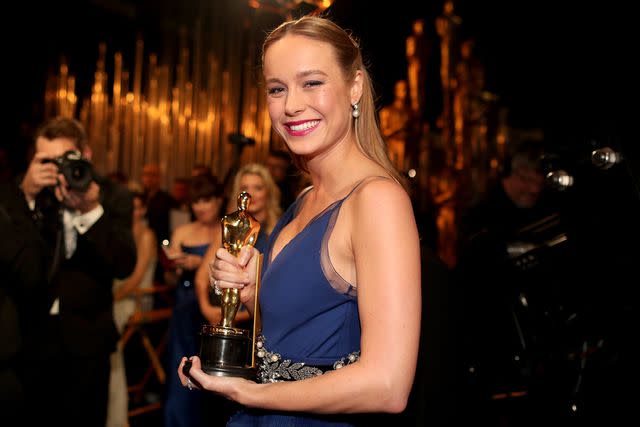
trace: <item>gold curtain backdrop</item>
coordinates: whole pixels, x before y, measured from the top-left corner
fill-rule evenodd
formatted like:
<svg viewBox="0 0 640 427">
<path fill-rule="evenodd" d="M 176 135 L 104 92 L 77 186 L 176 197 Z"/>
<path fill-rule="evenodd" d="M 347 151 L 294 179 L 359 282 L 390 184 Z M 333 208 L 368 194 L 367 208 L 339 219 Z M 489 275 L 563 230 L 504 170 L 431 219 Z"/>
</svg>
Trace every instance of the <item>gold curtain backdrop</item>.
<svg viewBox="0 0 640 427">
<path fill-rule="evenodd" d="M 48 76 L 45 93 L 45 118 L 62 115 L 79 119 L 87 128 L 95 167 L 102 174 L 121 172 L 129 179 L 139 181 L 143 164 L 151 162 L 158 163 L 162 171 L 164 187 L 169 186 L 176 177 L 189 176 L 193 166 L 199 163 L 209 165 L 214 173 L 222 179 L 231 165 L 233 149 L 227 138 L 228 134 L 240 132 L 257 143 L 243 150 L 241 162 L 263 161 L 271 146 L 271 126 L 259 78 L 259 63 L 260 47 L 267 29 L 281 22 L 285 17 L 247 5 L 241 6 L 230 1 L 221 1 L 208 8 L 190 28 L 182 27 L 178 33 L 177 55 L 164 51 L 162 58 L 177 58 L 172 64 L 158 61 L 158 53 L 146 50 L 144 37 L 131 40 L 135 45 L 133 58 L 126 58 L 120 50 L 110 55 L 106 43 L 99 43 L 91 93 L 83 97 L 76 93 L 77 77 L 62 58 L 56 73 Z"/>
</svg>

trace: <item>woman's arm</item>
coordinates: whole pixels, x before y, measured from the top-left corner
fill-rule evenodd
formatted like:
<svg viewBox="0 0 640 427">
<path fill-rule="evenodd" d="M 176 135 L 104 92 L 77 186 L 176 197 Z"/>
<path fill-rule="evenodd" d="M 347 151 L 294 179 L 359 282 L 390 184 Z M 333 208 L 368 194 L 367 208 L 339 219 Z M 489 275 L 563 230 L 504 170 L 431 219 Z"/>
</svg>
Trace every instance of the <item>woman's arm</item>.
<svg viewBox="0 0 640 427">
<path fill-rule="evenodd" d="M 369 183 L 354 195 L 349 214 L 351 234 L 349 238 L 354 257 L 357 276 L 358 304 L 362 329 L 360 361 L 315 378 L 300 381 L 260 384 L 234 378 L 210 377 L 201 372 L 199 360 L 195 357 L 190 373 L 204 388 L 218 392 L 247 406 L 278 410 L 320 413 L 397 412 L 404 410 L 413 382 L 419 344 L 421 305 L 420 253 L 417 229 L 408 195 L 396 183 L 380 180 Z M 186 384 L 186 378 L 181 374 L 182 383 Z"/>
<path fill-rule="evenodd" d="M 134 270 L 132 273 L 117 290 L 114 295 L 114 300 L 118 301 L 130 295 L 140 284 L 150 263 L 154 259 L 156 251 L 156 240 L 152 230 L 146 230 L 143 235 L 137 249 L 137 259 Z"/>
</svg>

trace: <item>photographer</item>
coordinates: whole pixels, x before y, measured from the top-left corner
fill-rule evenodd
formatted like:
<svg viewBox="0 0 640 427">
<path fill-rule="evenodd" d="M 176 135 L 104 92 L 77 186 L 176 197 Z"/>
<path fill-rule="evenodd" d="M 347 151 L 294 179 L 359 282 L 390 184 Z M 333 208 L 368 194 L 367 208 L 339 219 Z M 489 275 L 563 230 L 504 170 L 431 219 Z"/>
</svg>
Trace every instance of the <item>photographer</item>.
<svg viewBox="0 0 640 427">
<path fill-rule="evenodd" d="M 131 194 L 124 187 L 98 177 L 91 166 L 85 131 L 79 121 L 59 117 L 46 122 L 35 133 L 35 155 L 19 185 L 24 199 L 11 202 L 25 206 L 44 244 L 45 255 L 48 262 L 46 273 L 47 289 L 34 297 L 26 311 L 23 353 L 25 391 L 29 404 L 38 404 L 37 416 L 45 417 L 48 423 L 70 425 L 103 426 L 105 422 L 109 374 L 109 355 L 114 350 L 118 336 L 113 320 L 112 282 L 114 278 L 124 278 L 132 272 L 136 261 L 136 250 L 131 230 L 132 204 Z"/>
<path fill-rule="evenodd" d="M 487 193 L 461 217 L 459 256 L 454 273 L 459 302 L 458 311 L 459 330 L 466 332 L 460 341 L 459 389 L 464 390 L 462 400 L 475 421 L 481 419 L 493 426 L 501 416 L 511 426 L 535 419 L 534 425 L 540 424 L 545 415 L 554 418 L 561 412 L 550 415 L 557 402 L 564 402 L 558 395 L 564 391 L 557 378 L 557 367 L 549 362 L 550 355 L 559 352 L 555 338 L 560 332 L 560 320 L 563 245 L 551 247 L 545 243 L 564 231 L 561 202 L 557 195 L 545 187 L 545 168 L 548 156 L 544 141 L 524 140 L 510 147 L 500 175 L 488 188 Z M 512 393 L 525 393 L 526 399 L 511 398 Z"/>
</svg>

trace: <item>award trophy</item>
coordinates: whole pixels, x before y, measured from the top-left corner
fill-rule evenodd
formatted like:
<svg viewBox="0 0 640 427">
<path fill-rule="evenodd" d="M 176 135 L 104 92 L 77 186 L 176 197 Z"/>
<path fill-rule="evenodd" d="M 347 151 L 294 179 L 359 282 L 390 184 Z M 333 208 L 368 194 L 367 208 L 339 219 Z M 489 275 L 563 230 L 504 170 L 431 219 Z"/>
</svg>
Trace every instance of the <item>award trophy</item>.
<svg viewBox="0 0 640 427">
<path fill-rule="evenodd" d="M 255 365 L 254 348 L 257 314 L 257 303 L 254 312 L 254 326 L 252 331 L 234 327 L 234 320 L 240 304 L 239 289 L 223 289 L 220 298 L 222 313 L 221 321 L 216 325 L 203 325 L 201 332 L 200 357 L 202 364 L 202 370 L 209 375 L 241 377 L 248 379 L 255 379 L 256 373 Z M 238 210 L 223 217 L 221 221 L 222 231 L 222 242 L 225 249 L 236 257 L 243 246 L 254 246 L 260 229 L 260 223 L 248 213 L 247 209 L 250 203 L 251 197 L 249 193 L 243 191 L 239 195 L 237 200 Z M 256 298 L 257 302 L 260 262 L 258 262 L 256 277 Z"/>
</svg>

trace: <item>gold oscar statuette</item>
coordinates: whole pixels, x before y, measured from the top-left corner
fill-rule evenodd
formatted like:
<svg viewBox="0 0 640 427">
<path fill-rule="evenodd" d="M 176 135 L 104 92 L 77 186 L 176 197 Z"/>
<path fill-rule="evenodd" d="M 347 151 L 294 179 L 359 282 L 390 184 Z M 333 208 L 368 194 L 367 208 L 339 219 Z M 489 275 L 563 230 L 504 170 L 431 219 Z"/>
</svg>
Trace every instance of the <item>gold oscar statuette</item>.
<svg viewBox="0 0 640 427">
<path fill-rule="evenodd" d="M 252 331 L 234 326 L 234 320 L 240 306 L 239 289 L 224 288 L 220 297 L 222 316 L 221 321 L 216 325 L 204 325 L 201 330 L 200 355 L 203 371 L 211 375 L 241 377 L 249 379 L 255 379 L 256 372 L 253 351 L 253 344 L 255 340 L 256 320 Z M 221 221 L 223 248 L 236 257 L 244 246 L 254 246 L 260 230 L 260 224 L 247 210 L 251 200 L 250 194 L 243 191 L 238 195 L 237 202 L 238 210 L 224 216 Z M 256 300 L 257 302 L 260 261 L 258 263 L 256 277 Z M 257 305 L 254 309 L 254 320 L 257 316 Z"/>
</svg>

